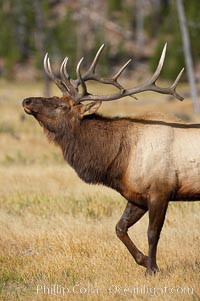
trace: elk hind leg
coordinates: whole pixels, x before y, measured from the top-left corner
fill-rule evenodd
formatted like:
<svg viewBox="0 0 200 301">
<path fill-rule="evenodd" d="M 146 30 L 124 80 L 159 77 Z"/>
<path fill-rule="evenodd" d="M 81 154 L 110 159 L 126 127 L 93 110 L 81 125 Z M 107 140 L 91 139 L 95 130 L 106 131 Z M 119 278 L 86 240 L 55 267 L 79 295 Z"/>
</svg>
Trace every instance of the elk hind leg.
<svg viewBox="0 0 200 301">
<path fill-rule="evenodd" d="M 121 217 L 116 226 L 116 233 L 118 237 L 124 244 L 127 248 L 133 257 L 136 262 L 137 263 L 147 268 L 147 259 L 148 257 L 143 254 L 136 246 L 130 238 L 127 232 L 129 228 L 133 225 L 145 214 L 147 210 L 140 208 L 129 201 Z"/>
<path fill-rule="evenodd" d="M 158 270 L 158 268 L 156 260 L 157 247 L 160 236 L 166 213 L 168 204 L 168 202 L 159 202 L 155 200 L 149 203 L 149 219 L 148 236 L 148 240 L 149 248 L 147 266 L 146 274 L 151 274 L 149 275 L 156 273 Z"/>
</svg>

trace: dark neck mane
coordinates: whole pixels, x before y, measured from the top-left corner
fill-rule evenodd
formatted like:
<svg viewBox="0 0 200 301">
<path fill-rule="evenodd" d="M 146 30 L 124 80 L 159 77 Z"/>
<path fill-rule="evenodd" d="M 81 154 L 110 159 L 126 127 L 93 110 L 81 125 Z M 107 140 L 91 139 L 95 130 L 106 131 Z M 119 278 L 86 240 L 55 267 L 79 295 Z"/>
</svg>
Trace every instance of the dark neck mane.
<svg viewBox="0 0 200 301">
<path fill-rule="evenodd" d="M 116 121 L 121 120 L 118 118 L 110 118 L 95 114 L 90 115 L 79 121 L 72 127 L 70 123 L 66 121 L 66 123 L 63 129 L 59 129 L 58 134 L 50 132 L 46 130 L 47 135 L 49 140 L 54 142 L 61 147 L 65 159 L 75 170 L 81 179 L 82 178 L 85 182 L 94 183 L 100 183 L 115 188 L 116 184 L 121 178 L 128 163 L 127 161 L 130 149 L 128 142 L 127 144 L 126 126 L 117 126 Z"/>
</svg>

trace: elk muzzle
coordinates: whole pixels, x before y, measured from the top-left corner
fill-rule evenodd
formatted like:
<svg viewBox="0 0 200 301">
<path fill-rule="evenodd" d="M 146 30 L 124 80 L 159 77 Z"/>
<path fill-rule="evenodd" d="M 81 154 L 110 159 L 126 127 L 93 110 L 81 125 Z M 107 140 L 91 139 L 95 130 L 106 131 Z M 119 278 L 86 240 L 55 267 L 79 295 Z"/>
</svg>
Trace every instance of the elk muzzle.
<svg viewBox="0 0 200 301">
<path fill-rule="evenodd" d="M 35 110 L 34 108 L 33 110 L 33 98 L 27 98 L 23 100 L 22 105 L 24 109 L 25 112 L 30 115 L 33 115 L 37 113 Z"/>
</svg>

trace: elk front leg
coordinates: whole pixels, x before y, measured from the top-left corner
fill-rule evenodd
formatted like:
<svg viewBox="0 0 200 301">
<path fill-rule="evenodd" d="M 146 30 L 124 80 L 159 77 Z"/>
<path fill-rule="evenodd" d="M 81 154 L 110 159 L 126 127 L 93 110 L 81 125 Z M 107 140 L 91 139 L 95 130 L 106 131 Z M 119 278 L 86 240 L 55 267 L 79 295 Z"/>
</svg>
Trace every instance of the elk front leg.
<svg viewBox="0 0 200 301">
<path fill-rule="evenodd" d="M 147 266 L 146 274 L 150 274 L 150 275 L 157 272 L 158 271 L 158 267 L 156 261 L 156 255 L 158 242 L 159 240 L 162 227 L 163 226 L 167 208 L 168 204 L 168 202 L 164 202 L 156 201 L 155 200 L 149 203 L 149 219 L 148 236 L 148 240 L 149 248 Z"/>
<path fill-rule="evenodd" d="M 128 232 L 128 228 L 129 228 L 134 224 L 145 214 L 147 210 L 143 209 L 140 208 L 129 202 L 128 203 L 119 221 L 116 226 L 116 233 L 118 237 L 124 244 L 127 248 L 137 263 L 147 268 L 147 256 L 144 255 L 135 245 L 130 238 L 127 232 Z"/>
</svg>

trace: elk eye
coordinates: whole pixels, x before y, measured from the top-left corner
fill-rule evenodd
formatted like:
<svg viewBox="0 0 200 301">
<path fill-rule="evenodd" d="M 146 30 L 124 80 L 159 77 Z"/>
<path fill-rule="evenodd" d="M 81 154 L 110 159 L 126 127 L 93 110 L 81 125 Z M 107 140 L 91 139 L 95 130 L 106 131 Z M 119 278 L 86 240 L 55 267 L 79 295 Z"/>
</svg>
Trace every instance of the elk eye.
<svg viewBox="0 0 200 301">
<path fill-rule="evenodd" d="M 63 104 L 59 105 L 58 104 L 58 108 L 63 108 L 63 109 L 67 107 Z"/>
</svg>

